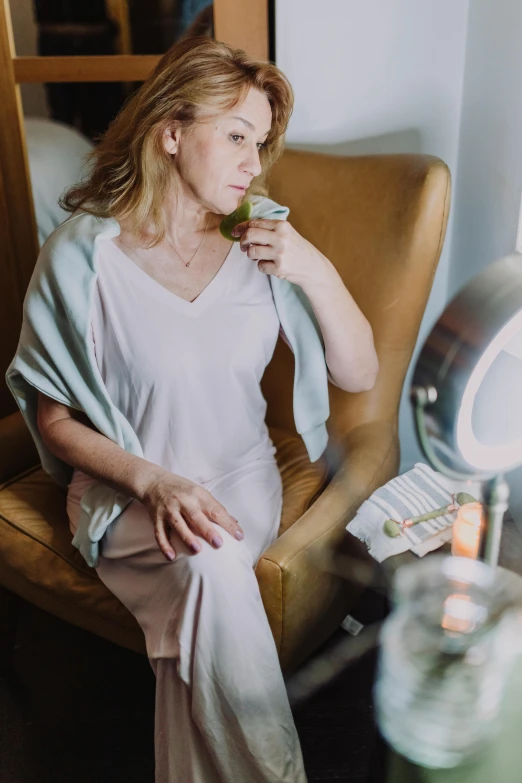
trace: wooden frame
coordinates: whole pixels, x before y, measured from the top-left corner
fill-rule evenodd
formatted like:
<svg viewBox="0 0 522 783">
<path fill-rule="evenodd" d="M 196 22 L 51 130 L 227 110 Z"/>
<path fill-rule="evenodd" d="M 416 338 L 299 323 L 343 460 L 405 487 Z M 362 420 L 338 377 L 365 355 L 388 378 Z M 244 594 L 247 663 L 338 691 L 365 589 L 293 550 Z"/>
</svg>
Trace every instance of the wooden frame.
<svg viewBox="0 0 522 783">
<path fill-rule="evenodd" d="M 119 54 L 132 54 L 132 44 L 130 18 L 128 4 L 128 0 L 105 0 L 106 11 L 109 18 L 116 24 L 118 31 L 118 36 L 116 40 L 116 49 Z"/>
<path fill-rule="evenodd" d="M 23 298 L 38 254 L 38 243 L 26 149 L 22 106 L 19 87 L 20 83 L 138 81 L 145 80 L 159 59 L 158 55 L 126 55 L 131 46 L 124 0 L 110 0 L 108 6 L 111 16 L 124 21 L 118 47 L 121 54 L 110 56 L 60 57 L 17 57 L 15 51 L 9 0 L 0 0 L 0 105 L 2 109 L 0 120 L 0 279 L 0 369 L 2 376 L 15 352 L 21 326 Z M 256 59 L 269 59 L 269 29 L 268 24 L 269 0 L 213 0 L 215 38 L 244 49 Z M 0 417 L 14 410 L 15 404 L 4 382 L 0 387 Z"/>
<path fill-rule="evenodd" d="M 17 83 L 84 82 L 101 82 L 140 81 L 145 80 L 160 59 L 160 55 L 106 55 L 102 56 L 83 56 L 13 57 L 14 76 Z"/>
</svg>

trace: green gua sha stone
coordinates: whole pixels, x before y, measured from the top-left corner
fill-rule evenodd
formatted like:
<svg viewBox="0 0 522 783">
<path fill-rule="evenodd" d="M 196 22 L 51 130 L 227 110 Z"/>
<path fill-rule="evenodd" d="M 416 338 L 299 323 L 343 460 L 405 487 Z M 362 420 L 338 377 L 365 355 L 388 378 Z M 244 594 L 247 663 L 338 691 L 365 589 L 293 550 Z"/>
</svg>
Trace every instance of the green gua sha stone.
<svg viewBox="0 0 522 783">
<path fill-rule="evenodd" d="M 246 201 L 230 214 L 223 219 L 220 224 L 220 232 L 227 240 L 239 242 L 241 237 L 232 236 L 231 232 L 235 226 L 250 219 L 253 209 L 253 203 Z"/>
</svg>

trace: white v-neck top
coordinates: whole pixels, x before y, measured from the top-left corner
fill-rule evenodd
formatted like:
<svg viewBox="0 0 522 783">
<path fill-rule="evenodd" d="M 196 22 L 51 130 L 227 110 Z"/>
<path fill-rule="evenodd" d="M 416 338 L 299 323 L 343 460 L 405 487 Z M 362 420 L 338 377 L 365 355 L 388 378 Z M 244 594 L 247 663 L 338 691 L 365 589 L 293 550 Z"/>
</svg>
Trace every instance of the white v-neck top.
<svg viewBox="0 0 522 783">
<path fill-rule="evenodd" d="M 139 437 L 146 459 L 197 483 L 204 483 L 261 458 L 273 458 L 275 451 L 265 423 L 266 404 L 260 388 L 260 381 L 274 351 L 280 327 L 268 277 L 234 243 L 217 274 L 193 302 L 182 299 L 161 285 L 135 264 L 109 238 L 101 241 L 92 325 L 92 332 L 97 363 L 111 399 L 128 420 Z"/>
</svg>

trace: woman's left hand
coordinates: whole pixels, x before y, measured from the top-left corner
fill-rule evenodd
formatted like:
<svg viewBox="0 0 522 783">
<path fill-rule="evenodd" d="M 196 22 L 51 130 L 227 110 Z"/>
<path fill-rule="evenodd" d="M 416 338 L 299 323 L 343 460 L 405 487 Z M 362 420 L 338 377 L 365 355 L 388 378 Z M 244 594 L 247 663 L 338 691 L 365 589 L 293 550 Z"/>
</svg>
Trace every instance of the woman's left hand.
<svg viewBox="0 0 522 783">
<path fill-rule="evenodd" d="M 260 271 L 289 281 L 305 288 L 320 280 L 326 271 L 328 263 L 324 256 L 309 242 L 303 237 L 285 220 L 260 219 L 246 221 L 237 225 L 231 233 L 235 236 L 240 236 L 240 246 L 250 259 L 256 261 Z"/>
<path fill-rule="evenodd" d="M 368 390 L 374 385 L 378 369 L 378 363 L 371 326 L 355 302 L 332 263 L 285 220 L 252 219 L 237 225 L 231 233 L 240 236 L 241 248 L 249 258 L 256 262 L 260 271 L 286 280 L 301 287 L 308 298 L 319 324 L 325 347 L 325 357 L 331 380 L 338 386 L 346 391 L 357 392 Z"/>
</svg>

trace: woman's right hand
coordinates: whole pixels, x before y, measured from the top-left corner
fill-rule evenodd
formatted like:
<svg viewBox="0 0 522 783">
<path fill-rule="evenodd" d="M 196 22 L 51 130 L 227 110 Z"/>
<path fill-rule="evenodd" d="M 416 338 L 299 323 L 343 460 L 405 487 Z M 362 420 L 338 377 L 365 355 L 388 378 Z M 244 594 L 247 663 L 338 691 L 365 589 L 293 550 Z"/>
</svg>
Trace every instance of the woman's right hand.
<svg viewBox="0 0 522 783">
<path fill-rule="evenodd" d="M 178 542 L 182 541 L 194 552 L 201 551 L 201 545 L 197 537 L 203 538 L 217 549 L 224 543 L 212 523 L 219 525 L 238 540 L 242 540 L 244 536 L 239 524 L 209 492 L 198 485 L 182 477 L 175 475 L 144 459 L 126 451 L 99 432 L 84 414 L 60 403 L 39 392 L 37 425 L 43 441 L 52 453 L 66 463 L 116 490 L 141 502 L 146 508 L 154 525 L 156 539 L 161 550 L 167 559 L 174 560 L 177 552 L 168 537 Z"/>
<path fill-rule="evenodd" d="M 231 535 L 241 541 L 245 536 L 239 524 L 209 492 L 200 486 L 184 478 L 165 471 L 151 481 L 143 495 L 142 502 L 146 508 L 154 525 L 155 537 L 160 549 L 167 559 L 174 560 L 176 556 L 175 539 L 183 541 L 195 554 L 202 550 L 198 537 L 205 539 L 212 547 L 219 548 L 223 542 L 212 522 L 221 526 Z"/>
</svg>

